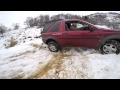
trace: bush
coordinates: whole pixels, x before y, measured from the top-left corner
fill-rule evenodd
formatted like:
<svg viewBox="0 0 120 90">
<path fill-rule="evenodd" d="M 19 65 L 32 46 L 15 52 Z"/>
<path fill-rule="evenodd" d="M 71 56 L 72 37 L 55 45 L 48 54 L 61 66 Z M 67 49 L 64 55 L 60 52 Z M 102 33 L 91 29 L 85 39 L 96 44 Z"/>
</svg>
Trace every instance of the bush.
<svg viewBox="0 0 120 90">
<path fill-rule="evenodd" d="M 49 21 L 49 15 L 41 15 L 39 16 L 34 18 L 30 17 L 27 17 L 26 21 L 24 23 L 26 26 L 30 28 L 31 27 L 38 26 L 36 27 L 41 28 L 44 24 L 44 23 Z"/>
<path fill-rule="evenodd" d="M 8 47 L 14 47 L 17 43 L 17 41 L 13 38 L 11 36 L 10 42 L 10 46 Z"/>
<path fill-rule="evenodd" d="M 10 40 L 7 41 L 5 45 L 6 48 L 14 47 L 17 43 L 17 41 L 12 37 L 11 36 Z"/>
<path fill-rule="evenodd" d="M 4 35 L 2 34 L 5 33 L 7 31 L 7 27 L 3 26 L 5 25 L 0 25 L 0 34 Z"/>
</svg>

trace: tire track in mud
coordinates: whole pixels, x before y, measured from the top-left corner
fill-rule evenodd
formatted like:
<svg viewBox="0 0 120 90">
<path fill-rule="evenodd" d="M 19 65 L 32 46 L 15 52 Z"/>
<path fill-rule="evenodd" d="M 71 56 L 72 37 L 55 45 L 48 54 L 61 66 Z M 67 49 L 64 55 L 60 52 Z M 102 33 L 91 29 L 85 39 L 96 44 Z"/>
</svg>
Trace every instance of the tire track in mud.
<svg viewBox="0 0 120 90">
<path fill-rule="evenodd" d="M 68 74 L 72 74 L 68 72 L 70 71 L 65 70 L 66 67 L 73 67 L 73 64 L 72 66 L 70 65 L 65 65 L 64 67 L 64 58 L 67 58 L 68 61 L 72 56 L 76 56 L 79 57 L 79 56 L 76 55 L 66 54 L 62 51 L 62 52 L 55 54 L 53 56 L 49 61 L 47 64 L 43 65 L 42 69 L 41 66 L 39 67 L 38 68 L 30 77 L 27 78 L 29 79 L 33 79 L 48 78 L 52 78 L 59 79 L 61 78 L 59 75 L 62 71 L 63 72 L 63 76 L 65 77 L 62 77 L 63 78 L 72 78 L 68 76 L 70 75 Z M 76 72 L 78 72 L 79 76 L 79 77 L 83 79 L 88 77 L 88 73 L 86 72 L 84 72 L 88 69 L 89 63 L 90 65 L 89 59 L 83 52 L 79 52 L 82 57 L 79 58 L 83 59 L 84 60 L 80 60 L 81 68 L 84 70 L 81 70 L 77 69 L 77 66 L 76 68 Z M 49 73 L 50 70 L 54 70 L 53 69 L 55 70 L 53 74 L 52 75 L 50 74 Z"/>
<path fill-rule="evenodd" d="M 46 63 L 48 64 L 43 64 L 42 68 L 40 63 L 38 67 L 38 69 L 33 73 L 31 74 L 33 75 L 28 76 L 27 79 L 34 79 L 47 78 L 51 78 L 60 79 L 61 77 L 59 75 L 61 73 L 62 73 L 64 77 L 62 77 L 63 78 L 71 78 L 71 73 L 68 71 L 64 69 L 67 67 L 72 67 L 72 69 L 74 65 L 70 66 L 72 65 L 68 65 L 64 67 L 63 68 L 64 58 L 67 58 L 68 61 L 72 56 L 76 56 L 79 57 L 78 55 L 81 54 L 79 55 L 83 57 L 80 57 L 80 58 L 84 60 L 80 60 L 82 70 L 77 69 L 77 67 L 74 68 L 76 68 L 76 72 L 79 74 L 79 78 L 84 79 L 84 78 L 88 78 L 88 73 L 86 72 L 88 68 L 90 63 L 89 60 L 89 59 L 86 54 L 82 52 L 78 52 L 79 54 L 77 55 L 66 54 L 64 53 L 66 52 L 62 51 L 58 53 L 55 53 L 51 59 L 50 58 L 49 62 Z M 32 46 L 38 50 L 43 49 L 44 49 L 44 46 L 43 48 L 41 44 L 41 46 L 37 44 L 31 44 Z M 50 70 L 53 70 L 54 69 L 55 71 L 52 75 L 50 74 L 49 73 Z M 28 52 L 25 54 L 29 54 L 32 52 Z M 32 53 L 34 53 L 33 51 Z"/>
<path fill-rule="evenodd" d="M 64 58 L 67 57 L 71 56 L 72 55 L 65 54 L 62 52 L 61 52 L 57 54 L 53 54 L 55 55 L 51 58 L 53 59 L 50 59 L 48 63 L 44 66 L 42 68 L 38 68 L 38 70 L 37 70 L 29 77 L 27 78 L 30 79 L 36 79 L 40 78 L 45 75 L 46 77 L 49 76 L 48 71 L 54 69 L 57 71 L 54 73 L 57 73 L 61 71 L 63 69 L 61 67 L 64 61 Z M 55 77 L 58 78 L 60 77 Z"/>
<path fill-rule="evenodd" d="M 38 66 L 38 69 L 33 73 L 31 74 L 33 75 L 28 76 L 27 80 L 28 79 L 34 79 L 47 78 L 51 78 L 60 79 L 59 75 L 62 71 L 64 75 L 65 74 L 66 74 L 64 78 L 69 78 L 66 76 L 70 76 L 67 74 L 71 74 L 66 72 L 68 72 L 68 71 L 64 69 L 67 67 L 72 67 L 75 65 L 70 66 L 72 65 L 66 65 L 65 67 L 63 63 L 65 63 L 64 60 L 64 58 L 67 58 L 68 61 L 72 56 L 77 56 L 78 58 L 80 54 L 80 59 L 83 59 L 79 61 L 81 62 L 79 62 L 81 65 L 82 70 L 80 70 L 76 68 L 76 73 L 77 71 L 81 79 L 82 78 L 88 78 L 88 72 L 85 71 L 88 71 L 89 65 L 90 64 L 89 59 L 85 53 L 83 52 L 77 51 L 79 54 L 78 55 L 66 54 L 65 51 L 62 51 L 58 53 L 54 53 L 53 56 L 49 61 L 50 62 L 44 63 L 46 64 L 42 64 L 42 68 L 40 63 Z M 43 47 L 36 44 L 34 45 L 33 43 L 32 46 L 39 49 L 39 50 L 42 49 L 43 49 Z M 55 70 L 53 74 L 51 74 L 53 75 L 49 74 L 49 71 L 53 70 L 53 69 Z"/>
</svg>

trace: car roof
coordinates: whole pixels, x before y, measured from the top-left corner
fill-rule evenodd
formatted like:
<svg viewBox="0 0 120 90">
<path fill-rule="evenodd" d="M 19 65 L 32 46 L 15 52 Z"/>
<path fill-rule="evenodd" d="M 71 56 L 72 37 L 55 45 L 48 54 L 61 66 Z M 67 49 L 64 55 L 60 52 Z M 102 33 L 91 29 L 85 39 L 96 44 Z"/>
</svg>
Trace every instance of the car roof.
<svg viewBox="0 0 120 90">
<path fill-rule="evenodd" d="M 66 21 L 64 22 L 71 21 L 79 21 L 87 23 L 93 26 L 93 27 L 97 27 L 96 26 L 84 20 L 80 19 L 59 19 L 55 20 L 52 20 L 48 22 L 47 23 L 59 21 Z"/>
<path fill-rule="evenodd" d="M 81 21 L 81 19 L 63 19 L 63 21 Z"/>
</svg>

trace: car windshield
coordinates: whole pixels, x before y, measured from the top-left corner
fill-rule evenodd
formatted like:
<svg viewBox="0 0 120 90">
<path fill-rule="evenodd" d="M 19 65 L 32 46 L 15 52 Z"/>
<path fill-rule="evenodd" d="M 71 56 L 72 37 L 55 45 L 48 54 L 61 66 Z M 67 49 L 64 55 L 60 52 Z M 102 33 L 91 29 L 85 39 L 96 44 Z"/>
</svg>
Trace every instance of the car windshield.
<svg viewBox="0 0 120 90">
<path fill-rule="evenodd" d="M 92 26 L 96 27 L 97 26 L 93 24 L 85 21 L 82 21 Z"/>
<path fill-rule="evenodd" d="M 102 29 L 111 29 L 107 27 L 108 26 L 102 25 L 95 25 L 97 28 Z"/>
<path fill-rule="evenodd" d="M 87 23 L 99 29 L 109 29 L 107 30 L 111 29 L 107 27 L 108 26 L 102 25 L 95 25 L 88 22 Z"/>
</svg>

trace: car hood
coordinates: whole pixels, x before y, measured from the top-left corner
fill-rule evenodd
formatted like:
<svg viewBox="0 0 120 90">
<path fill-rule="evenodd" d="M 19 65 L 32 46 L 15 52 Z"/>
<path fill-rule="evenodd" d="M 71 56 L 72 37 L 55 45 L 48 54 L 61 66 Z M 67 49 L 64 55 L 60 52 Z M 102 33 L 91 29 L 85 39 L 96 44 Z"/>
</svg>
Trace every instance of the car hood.
<svg viewBox="0 0 120 90">
<path fill-rule="evenodd" d="M 99 29 L 105 32 L 120 32 L 120 30 L 114 29 L 105 29 L 101 28 L 103 29 Z"/>
</svg>

